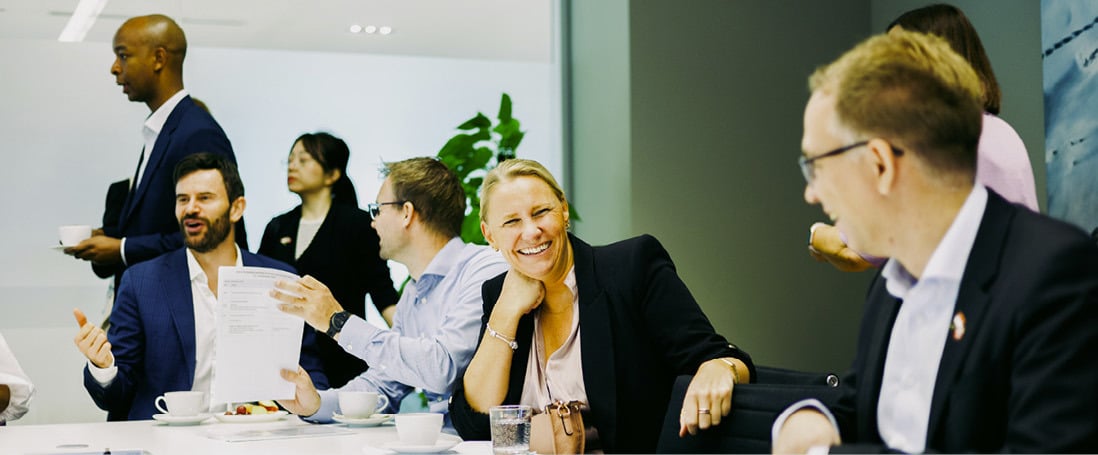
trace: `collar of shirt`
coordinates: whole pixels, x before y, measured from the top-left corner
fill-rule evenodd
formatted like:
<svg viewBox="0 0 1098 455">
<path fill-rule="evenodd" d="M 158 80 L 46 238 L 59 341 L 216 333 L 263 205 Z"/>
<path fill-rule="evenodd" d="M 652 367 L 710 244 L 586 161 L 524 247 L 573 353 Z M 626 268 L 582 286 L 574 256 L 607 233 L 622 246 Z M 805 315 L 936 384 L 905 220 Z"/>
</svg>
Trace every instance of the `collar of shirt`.
<svg viewBox="0 0 1098 455">
<path fill-rule="evenodd" d="M 984 186 L 975 184 L 950 227 L 932 254 L 923 275 L 922 280 L 949 280 L 957 283 L 961 281 L 970 251 L 973 245 L 987 204 L 988 194 Z M 896 259 L 890 259 L 883 268 L 881 274 L 886 280 L 886 286 L 889 294 L 902 300 L 919 281 L 913 276 Z"/>
<path fill-rule="evenodd" d="M 158 136 L 170 114 L 184 97 L 188 96 L 188 92 L 182 88 L 166 101 L 146 119 L 143 130 L 143 134 L 147 142 Z"/>
<path fill-rule="evenodd" d="M 186 248 L 186 252 L 189 277 L 191 282 L 198 280 L 206 283 L 207 277 L 204 271 L 194 255 L 193 251 L 189 248 Z M 236 258 L 235 267 L 242 267 L 242 255 L 238 245 L 237 246 L 234 241 L 234 247 L 236 251 Z"/>
<path fill-rule="evenodd" d="M 413 280 L 413 284 L 418 296 L 429 294 L 434 287 L 454 268 L 454 264 L 461 258 L 461 254 L 464 249 L 465 244 L 460 237 L 454 237 L 438 252 L 425 269 L 418 280 Z"/>
</svg>

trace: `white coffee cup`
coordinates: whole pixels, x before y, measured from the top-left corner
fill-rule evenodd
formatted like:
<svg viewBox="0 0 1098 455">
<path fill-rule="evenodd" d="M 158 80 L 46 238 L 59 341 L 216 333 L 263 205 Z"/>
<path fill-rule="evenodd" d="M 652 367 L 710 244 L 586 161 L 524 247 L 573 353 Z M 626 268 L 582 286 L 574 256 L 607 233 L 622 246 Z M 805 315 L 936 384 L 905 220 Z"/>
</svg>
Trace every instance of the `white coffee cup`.
<svg viewBox="0 0 1098 455">
<path fill-rule="evenodd" d="M 436 443 L 441 431 L 443 423 L 443 415 L 438 413 L 411 413 L 407 414 L 397 414 L 395 418 L 399 439 L 403 445 L 414 446 L 431 446 Z"/>
<path fill-rule="evenodd" d="M 340 391 L 338 394 L 338 400 L 341 412 L 344 417 L 353 418 L 368 418 L 379 410 L 387 407 L 389 403 L 388 398 L 375 392 L 361 391 Z"/>
<path fill-rule="evenodd" d="M 204 403 L 205 393 L 201 391 L 177 391 L 173 392 L 168 392 L 163 395 L 156 398 L 154 402 L 155 407 L 164 414 L 169 414 L 173 416 L 194 416 L 202 412 Z M 166 405 L 167 409 L 161 405 L 163 401 Z"/>
<path fill-rule="evenodd" d="M 90 225 L 63 225 L 59 227 L 59 239 L 62 245 L 68 247 L 74 246 L 78 244 L 82 241 L 91 237 L 92 229 Z"/>
</svg>

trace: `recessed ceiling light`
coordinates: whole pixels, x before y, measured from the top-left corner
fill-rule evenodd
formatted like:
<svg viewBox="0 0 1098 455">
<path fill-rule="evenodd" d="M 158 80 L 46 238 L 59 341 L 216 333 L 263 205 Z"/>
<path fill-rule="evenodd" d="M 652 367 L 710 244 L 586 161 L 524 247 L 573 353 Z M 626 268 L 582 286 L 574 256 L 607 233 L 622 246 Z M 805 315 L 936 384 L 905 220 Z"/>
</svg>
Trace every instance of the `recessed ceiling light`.
<svg viewBox="0 0 1098 455">
<path fill-rule="evenodd" d="M 357 24 L 354 24 L 350 26 L 349 31 L 352 33 L 356 33 L 354 34 L 360 33 L 364 30 L 362 26 Z"/>
<path fill-rule="evenodd" d="M 365 33 L 369 34 L 373 34 L 377 31 L 377 27 L 373 25 L 369 25 L 364 28 Z"/>
<path fill-rule="evenodd" d="M 392 28 L 388 26 L 381 26 L 379 29 L 379 33 L 382 35 L 388 35 L 392 32 Z"/>
</svg>

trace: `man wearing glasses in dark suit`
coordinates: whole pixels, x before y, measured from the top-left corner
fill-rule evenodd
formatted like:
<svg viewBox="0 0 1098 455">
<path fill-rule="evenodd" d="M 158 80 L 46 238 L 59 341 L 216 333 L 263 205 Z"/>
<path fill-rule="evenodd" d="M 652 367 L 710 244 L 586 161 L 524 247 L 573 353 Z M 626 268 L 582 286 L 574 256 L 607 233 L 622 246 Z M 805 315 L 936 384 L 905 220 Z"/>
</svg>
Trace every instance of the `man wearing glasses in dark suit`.
<svg viewBox="0 0 1098 455">
<path fill-rule="evenodd" d="M 938 37 L 903 31 L 871 38 L 811 76 L 812 95 L 806 106 L 800 165 L 806 181 L 805 201 L 819 205 L 859 252 L 890 258 L 873 282 L 867 297 L 854 364 L 842 385 L 842 398 L 827 405 L 813 399 L 793 405 L 776 420 L 773 431 L 775 453 L 825 452 L 835 445 L 841 451 L 1068 453 L 1098 451 L 1098 368 L 1093 367 L 1098 344 L 1098 249 L 1082 230 L 1006 202 L 1000 195 L 974 182 L 977 144 L 981 127 L 980 82 L 971 67 Z"/>
</svg>

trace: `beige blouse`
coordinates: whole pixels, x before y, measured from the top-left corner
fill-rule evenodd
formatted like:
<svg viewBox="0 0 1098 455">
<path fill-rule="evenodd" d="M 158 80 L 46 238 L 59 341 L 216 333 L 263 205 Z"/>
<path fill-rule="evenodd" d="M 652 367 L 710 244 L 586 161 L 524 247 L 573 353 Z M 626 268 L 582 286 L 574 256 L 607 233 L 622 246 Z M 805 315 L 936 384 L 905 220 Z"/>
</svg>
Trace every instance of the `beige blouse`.
<svg viewBox="0 0 1098 455">
<path fill-rule="evenodd" d="M 535 317 L 532 345 L 534 348 L 530 350 L 520 404 L 529 405 L 544 412 L 545 406 L 557 400 L 566 402 L 576 400 L 587 403 L 587 397 L 583 380 L 583 372 L 581 354 L 581 340 L 579 322 L 578 295 L 574 266 L 564 280 L 573 294 L 573 316 L 571 330 L 567 338 L 560 348 L 549 356 L 545 366 L 541 360 L 545 349 L 540 321 L 540 312 Z"/>
</svg>

